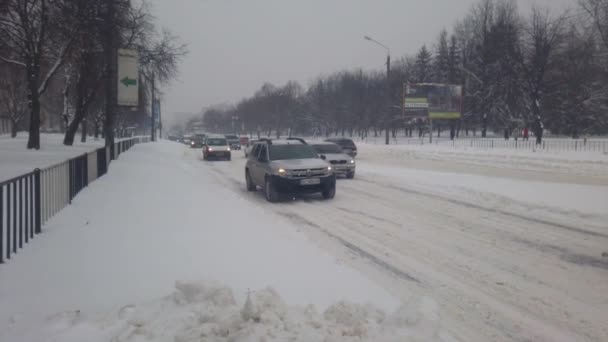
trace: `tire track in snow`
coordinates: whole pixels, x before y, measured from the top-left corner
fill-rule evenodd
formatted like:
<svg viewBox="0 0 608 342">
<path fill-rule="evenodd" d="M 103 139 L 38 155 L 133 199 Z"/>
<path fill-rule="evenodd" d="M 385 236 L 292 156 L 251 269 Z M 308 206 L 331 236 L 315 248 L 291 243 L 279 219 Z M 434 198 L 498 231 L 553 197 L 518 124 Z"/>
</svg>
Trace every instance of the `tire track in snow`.
<svg viewBox="0 0 608 342">
<path fill-rule="evenodd" d="M 278 209 L 275 213 L 293 222 L 305 225 L 318 230 L 338 242 L 350 251 L 363 259 L 367 260 L 380 267 L 388 271 L 401 279 L 425 286 L 420 280 L 412 276 L 406 272 L 379 258 L 341 237 L 330 232 L 319 225 L 292 211 L 288 212 L 278 211 Z M 236 191 L 243 191 L 243 183 L 229 174 L 223 173 L 221 169 L 212 167 L 208 169 L 229 183 Z M 382 220 L 386 223 L 388 220 Z M 397 223 L 391 222 L 393 224 Z"/>
<path fill-rule="evenodd" d="M 360 181 L 384 187 L 398 190 L 405 193 L 418 195 L 437 200 L 439 200 L 466 207 L 480 210 L 492 213 L 521 219 L 528 222 L 541 224 L 552 227 L 595 237 L 600 237 L 608 239 L 608 234 L 603 233 L 570 226 L 542 219 L 527 216 L 499 209 L 486 207 L 476 204 L 456 199 L 450 198 L 440 195 L 421 191 L 392 184 L 389 186 L 380 182 L 371 180 L 364 177 L 359 177 Z"/>
<path fill-rule="evenodd" d="M 328 231 L 319 225 L 293 212 L 288 213 L 280 212 L 275 212 L 278 214 L 290 220 L 319 230 L 333 239 L 339 242 L 352 252 L 361 257 L 392 273 L 401 279 L 413 282 L 425 286 L 421 281 L 398 268 L 382 260 L 374 255 L 351 243 L 343 238 L 336 235 Z"/>
</svg>

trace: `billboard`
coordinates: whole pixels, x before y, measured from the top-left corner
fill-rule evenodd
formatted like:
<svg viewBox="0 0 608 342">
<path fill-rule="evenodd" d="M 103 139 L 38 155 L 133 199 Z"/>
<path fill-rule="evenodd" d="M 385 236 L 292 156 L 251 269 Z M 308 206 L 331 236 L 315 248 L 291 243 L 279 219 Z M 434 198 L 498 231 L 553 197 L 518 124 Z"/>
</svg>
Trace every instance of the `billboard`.
<svg viewBox="0 0 608 342">
<path fill-rule="evenodd" d="M 458 119 L 461 117 L 462 105 L 462 86 L 458 85 L 427 83 L 421 83 L 417 84 L 405 84 L 403 107 L 404 115 L 408 117 L 417 117 L 435 119 Z"/>
<path fill-rule="evenodd" d="M 117 77 L 118 81 L 117 102 L 118 106 L 137 106 L 139 101 L 138 95 L 139 97 L 138 55 L 135 50 L 118 49 L 118 64 Z"/>
</svg>

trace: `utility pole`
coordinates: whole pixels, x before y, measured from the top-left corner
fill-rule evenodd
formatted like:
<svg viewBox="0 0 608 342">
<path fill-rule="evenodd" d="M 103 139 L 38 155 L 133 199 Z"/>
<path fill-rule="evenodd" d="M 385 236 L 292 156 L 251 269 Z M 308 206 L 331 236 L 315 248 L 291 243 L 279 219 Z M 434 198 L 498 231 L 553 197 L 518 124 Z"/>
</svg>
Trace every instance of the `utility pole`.
<svg viewBox="0 0 608 342">
<path fill-rule="evenodd" d="M 107 68 L 105 83 L 106 98 L 105 109 L 104 133 L 105 141 L 105 146 L 110 148 L 110 153 L 112 160 L 114 157 L 114 125 L 116 112 L 117 96 L 117 43 L 116 16 L 116 0 L 107 0 L 106 5 L 106 17 L 104 18 L 105 28 L 105 42 L 104 51 Z"/>
<path fill-rule="evenodd" d="M 155 129 L 156 131 L 155 123 L 156 119 L 155 117 L 156 113 L 155 84 L 155 75 L 156 74 L 152 73 L 151 82 L 151 98 L 152 96 L 151 103 L 151 141 L 155 141 Z"/>
<path fill-rule="evenodd" d="M 385 144 L 388 145 L 390 140 L 389 136 L 389 132 L 391 124 L 391 112 L 392 108 L 391 101 L 391 66 L 390 51 L 387 55 L 387 59 L 386 63 L 387 69 L 387 110 L 385 130 Z"/>
<path fill-rule="evenodd" d="M 390 139 L 389 132 L 391 125 L 391 114 L 392 110 L 391 97 L 391 76 L 390 55 L 390 51 L 389 47 L 372 38 L 368 36 L 364 36 L 364 39 L 372 42 L 385 49 L 387 54 L 386 66 L 387 68 L 387 95 L 386 93 L 387 101 L 387 111 L 385 119 L 385 144 L 389 146 Z"/>
</svg>

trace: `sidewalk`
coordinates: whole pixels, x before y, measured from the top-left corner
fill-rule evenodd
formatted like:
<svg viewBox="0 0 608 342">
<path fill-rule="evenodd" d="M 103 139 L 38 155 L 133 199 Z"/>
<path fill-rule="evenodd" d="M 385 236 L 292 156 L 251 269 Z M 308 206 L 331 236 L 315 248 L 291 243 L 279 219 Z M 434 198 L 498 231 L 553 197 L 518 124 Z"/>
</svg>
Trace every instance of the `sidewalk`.
<svg viewBox="0 0 608 342">
<path fill-rule="evenodd" d="M 126 305 L 153 301 L 172 292 L 176 282 L 217 281 L 233 289 L 236 301 L 243 302 L 249 289 L 256 290 L 271 286 L 288 304 L 301 306 L 312 304 L 323 310 L 340 300 L 374 304 L 383 310 L 392 311 L 399 306 L 398 301 L 355 271 L 344 266 L 312 244 L 290 223 L 281 217 L 265 213 L 263 199 L 253 205 L 236 194 L 210 181 L 208 165 L 185 157 L 183 145 L 167 142 L 136 145 L 126 157 L 114 162 L 110 173 L 84 190 L 71 205 L 52 219 L 28 249 L 0 268 L 0 341 L 47 341 L 64 339 L 50 336 L 72 336 L 75 341 L 84 336 L 78 334 L 85 324 L 88 330 L 87 341 L 107 340 L 108 335 L 90 336 L 92 327 L 105 312 L 122 308 Z M 99 332 L 110 328 L 101 326 L 92 330 Z"/>
</svg>

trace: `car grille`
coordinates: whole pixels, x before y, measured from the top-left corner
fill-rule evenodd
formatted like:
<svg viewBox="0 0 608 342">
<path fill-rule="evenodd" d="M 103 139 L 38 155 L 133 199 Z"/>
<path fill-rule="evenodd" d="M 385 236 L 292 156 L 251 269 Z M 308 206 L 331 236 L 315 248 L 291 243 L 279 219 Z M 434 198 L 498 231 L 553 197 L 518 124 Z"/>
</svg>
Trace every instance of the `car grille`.
<svg viewBox="0 0 608 342">
<path fill-rule="evenodd" d="M 290 171 L 290 177 L 295 178 L 299 178 L 316 177 L 325 176 L 326 174 L 326 169 L 324 168 L 316 168 L 314 169 L 298 169 Z"/>
<path fill-rule="evenodd" d="M 334 160 L 330 161 L 330 163 L 335 165 L 336 164 L 346 164 L 347 162 L 347 160 Z"/>
</svg>

